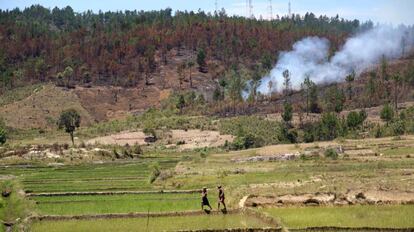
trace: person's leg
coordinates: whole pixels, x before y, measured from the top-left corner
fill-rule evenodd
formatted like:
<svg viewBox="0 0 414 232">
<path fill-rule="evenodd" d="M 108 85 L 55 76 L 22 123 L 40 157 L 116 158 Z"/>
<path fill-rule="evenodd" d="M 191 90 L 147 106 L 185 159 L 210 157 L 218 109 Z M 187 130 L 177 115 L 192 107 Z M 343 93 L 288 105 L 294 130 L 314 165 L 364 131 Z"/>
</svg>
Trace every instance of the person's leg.
<svg viewBox="0 0 414 232">
<path fill-rule="evenodd" d="M 226 205 L 223 199 L 222 203 L 224 208 L 225 211 L 226 209 Z"/>
</svg>

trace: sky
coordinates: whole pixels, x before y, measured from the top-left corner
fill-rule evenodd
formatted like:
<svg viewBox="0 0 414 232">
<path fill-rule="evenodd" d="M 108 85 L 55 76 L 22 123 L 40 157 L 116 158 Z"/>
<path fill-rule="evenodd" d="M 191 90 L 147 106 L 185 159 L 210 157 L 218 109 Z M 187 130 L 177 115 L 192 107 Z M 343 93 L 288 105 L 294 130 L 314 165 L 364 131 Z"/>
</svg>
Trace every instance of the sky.
<svg viewBox="0 0 414 232">
<path fill-rule="evenodd" d="M 341 17 L 348 19 L 357 19 L 361 21 L 371 20 L 375 23 L 381 23 L 397 25 L 401 24 L 414 25 L 414 0 L 290 0 L 293 13 L 305 14 L 307 12 L 312 12 L 318 16 L 321 15 L 334 16 L 337 14 Z M 77 12 L 83 12 L 87 10 L 100 11 L 135 10 L 157 10 L 169 7 L 174 10 L 192 10 L 196 11 L 199 9 L 212 13 L 215 9 L 215 0 L 114 0 L 13 0 L 0 0 L 0 9 L 4 10 L 18 8 L 22 9 L 34 4 L 39 4 L 48 8 L 71 6 Z M 245 16 L 247 12 L 246 7 L 246 0 L 217 0 L 218 9 L 224 8 L 229 15 L 238 15 Z M 253 4 L 253 13 L 256 18 L 262 17 L 266 19 L 270 17 L 269 8 L 269 0 L 252 0 Z M 273 15 L 286 15 L 288 12 L 288 4 L 289 0 L 272 0 Z"/>
</svg>

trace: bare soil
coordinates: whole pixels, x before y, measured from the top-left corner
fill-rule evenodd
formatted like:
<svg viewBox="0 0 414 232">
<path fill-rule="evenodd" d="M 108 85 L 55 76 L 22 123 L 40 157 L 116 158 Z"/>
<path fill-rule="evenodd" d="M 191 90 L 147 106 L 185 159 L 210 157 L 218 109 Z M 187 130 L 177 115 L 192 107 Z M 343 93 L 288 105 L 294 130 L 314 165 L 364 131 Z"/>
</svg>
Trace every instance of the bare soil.
<svg viewBox="0 0 414 232">
<path fill-rule="evenodd" d="M 171 130 L 171 133 L 168 134 L 167 138 L 163 138 L 167 144 L 171 145 L 176 146 L 181 150 L 193 149 L 197 148 L 210 147 L 214 147 L 223 146 L 225 143 L 225 141 L 232 142 L 234 138 L 230 135 L 221 135 L 218 131 L 184 130 Z M 87 142 L 89 144 L 93 144 L 97 143 L 102 144 L 114 144 L 123 146 L 127 144 L 131 145 L 135 144 L 144 145 L 148 143 L 144 140 L 147 136 L 141 131 L 134 132 L 123 132 L 116 134 L 111 135 L 92 139 Z"/>
<path fill-rule="evenodd" d="M 266 206 L 275 206 L 298 205 L 308 206 L 309 205 L 313 206 L 322 205 L 343 205 L 366 204 L 414 204 L 414 192 L 391 191 L 371 190 L 365 192 L 356 190 L 345 193 L 321 193 L 295 194 L 283 195 L 279 196 L 275 195 L 261 196 L 251 196 L 246 200 L 244 201 L 244 205 L 249 207 Z"/>
</svg>

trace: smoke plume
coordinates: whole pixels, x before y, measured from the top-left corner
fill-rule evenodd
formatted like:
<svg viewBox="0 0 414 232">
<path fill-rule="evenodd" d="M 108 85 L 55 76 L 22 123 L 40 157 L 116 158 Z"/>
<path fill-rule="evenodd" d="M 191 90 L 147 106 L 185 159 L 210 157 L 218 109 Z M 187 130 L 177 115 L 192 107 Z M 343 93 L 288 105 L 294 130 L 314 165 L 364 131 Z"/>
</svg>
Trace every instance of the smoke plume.
<svg viewBox="0 0 414 232">
<path fill-rule="evenodd" d="M 403 26 L 396 28 L 389 26 L 377 26 L 369 30 L 358 34 L 348 39 L 340 50 L 330 57 L 329 53 L 330 43 L 327 39 L 316 37 L 308 37 L 295 43 L 292 50 L 288 52 L 282 52 L 279 56 L 278 62 L 268 75 L 263 78 L 257 92 L 264 94 L 268 94 L 273 90 L 269 88 L 269 81 L 272 81 L 273 86 L 277 86 L 276 90 L 280 91 L 283 87 L 283 72 L 289 69 L 293 89 L 298 89 L 303 81 L 306 74 L 309 75 L 312 81 L 316 83 L 325 83 L 341 81 L 354 70 L 357 75 L 378 62 L 385 56 L 388 60 L 399 58 L 412 47 L 413 35 L 413 30 Z"/>
</svg>

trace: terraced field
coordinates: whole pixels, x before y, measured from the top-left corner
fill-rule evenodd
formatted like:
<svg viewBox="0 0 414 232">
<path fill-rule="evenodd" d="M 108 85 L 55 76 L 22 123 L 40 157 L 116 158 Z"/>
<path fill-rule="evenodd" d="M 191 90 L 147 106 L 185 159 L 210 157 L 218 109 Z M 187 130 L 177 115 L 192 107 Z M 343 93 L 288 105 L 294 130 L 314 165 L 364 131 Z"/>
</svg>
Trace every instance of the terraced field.
<svg viewBox="0 0 414 232">
<path fill-rule="evenodd" d="M 46 215 L 74 215 L 97 214 L 123 213 L 138 212 L 173 212 L 193 210 L 200 210 L 200 194 L 196 193 L 180 194 L 158 193 L 160 194 L 138 194 L 116 195 L 111 195 L 93 196 L 89 195 L 81 196 L 70 196 L 36 197 L 31 197 L 31 199 L 35 201 L 40 213 Z"/>
<path fill-rule="evenodd" d="M 221 229 L 226 228 L 230 229 L 235 228 L 260 228 L 273 226 L 255 218 L 240 214 L 233 215 L 206 215 L 196 216 L 174 217 L 157 217 L 141 218 L 119 219 L 91 220 L 78 220 L 56 221 L 42 221 L 34 223 L 32 227 L 32 231 L 66 232 L 75 231 L 106 231 L 110 232 L 115 231 L 150 231 L 154 232 L 167 231 L 192 230 L 211 229 Z"/>
<path fill-rule="evenodd" d="M 32 167 L 16 167 L 6 168 L 4 167 L 0 169 L 0 174 L 11 174 L 21 177 L 23 186 L 26 192 L 32 193 L 47 192 L 66 192 L 99 191 L 116 191 L 149 190 L 155 188 L 149 183 L 150 167 L 156 161 L 160 166 L 160 170 L 169 169 L 175 166 L 178 161 L 172 157 L 170 160 L 155 159 L 151 160 L 145 160 L 140 162 L 101 164 L 89 164 L 74 166 L 66 166 L 50 167 L 46 166 Z"/>
<path fill-rule="evenodd" d="M 311 227 L 350 227 L 354 228 L 363 227 L 386 228 L 414 228 L 414 205 L 358 205 L 354 206 L 332 207 L 300 207 L 278 208 L 267 208 L 261 209 L 259 210 L 277 219 L 285 226 L 294 229 L 301 229 Z"/>
<path fill-rule="evenodd" d="M 0 213 L 9 214 L 1 217 L 14 219 L 27 217 L 31 219 L 27 231 L 161 231 L 270 227 L 276 227 L 282 225 L 286 228 L 301 229 L 311 227 L 372 227 L 413 228 L 414 198 L 412 190 L 414 186 L 414 160 L 411 156 L 413 151 L 409 144 L 414 144 L 414 138 L 410 137 L 405 140 L 375 140 L 361 146 L 358 141 L 346 141 L 340 145 L 329 143 L 274 146 L 243 151 L 208 154 L 203 157 L 197 152 L 148 153 L 144 157 L 126 162 L 94 163 L 74 165 L 56 165 L 34 164 L 23 166 L 0 166 L 0 176 L 11 179 L 16 186 L 11 198 L 17 200 L 13 203 L 4 203 L 8 210 L 0 206 Z M 345 151 L 338 159 L 331 159 L 321 156 L 301 156 L 291 160 L 240 162 L 236 161 L 248 158 L 265 156 L 269 154 L 322 151 L 330 146 L 343 146 Z M 217 194 L 216 187 L 219 183 L 225 187 L 227 207 L 231 210 L 241 207 L 257 207 L 260 217 L 245 214 L 231 213 L 226 215 L 216 212 L 217 202 Z M 312 199 L 314 204 L 318 193 L 326 196 L 349 197 L 339 203 L 346 203 L 348 199 L 358 206 L 347 206 L 337 207 L 334 199 L 316 203 L 319 207 L 309 207 L 305 201 Z M 196 192 L 204 186 L 209 187 L 209 200 L 215 211 L 209 215 L 200 210 L 200 192 Z M 22 214 L 10 215 L 13 204 L 18 204 L 25 209 Z M 154 171 L 159 172 L 155 181 L 150 181 L 150 177 L 154 175 Z M 274 219 L 271 223 L 261 217 L 266 215 Z M 242 201 L 246 196 L 254 196 L 247 199 Z"/>
</svg>

